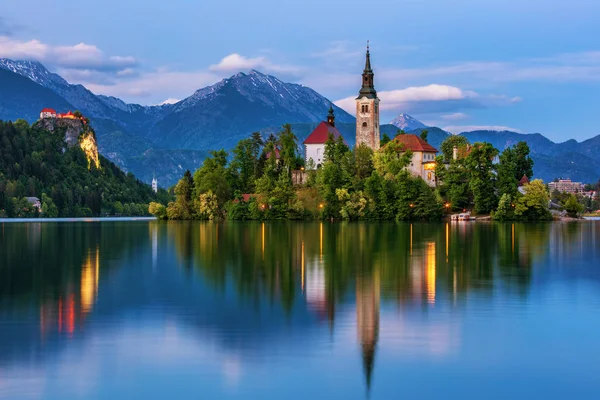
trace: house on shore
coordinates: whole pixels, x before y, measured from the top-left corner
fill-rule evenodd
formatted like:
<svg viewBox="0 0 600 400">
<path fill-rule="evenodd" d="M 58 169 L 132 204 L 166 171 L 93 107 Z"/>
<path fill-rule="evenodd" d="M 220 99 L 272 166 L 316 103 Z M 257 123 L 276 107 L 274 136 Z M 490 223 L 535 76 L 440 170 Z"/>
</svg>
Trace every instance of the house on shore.
<svg viewBox="0 0 600 400">
<path fill-rule="evenodd" d="M 411 174 L 416 177 L 421 177 L 429 186 L 436 187 L 436 181 L 435 169 L 436 165 L 436 157 L 438 150 L 429 144 L 422 138 L 414 134 L 402 134 L 395 137 L 393 141 L 402 145 L 403 145 L 405 150 L 410 150 L 413 154 L 413 156 L 410 164 L 407 168 Z"/>
</svg>

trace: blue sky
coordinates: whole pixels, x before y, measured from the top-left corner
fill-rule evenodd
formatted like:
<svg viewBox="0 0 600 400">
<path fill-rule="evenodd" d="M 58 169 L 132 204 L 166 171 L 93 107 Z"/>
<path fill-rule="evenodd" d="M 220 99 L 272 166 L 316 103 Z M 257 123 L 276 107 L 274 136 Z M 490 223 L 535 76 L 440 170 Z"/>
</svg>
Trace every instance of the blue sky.
<svg viewBox="0 0 600 400">
<path fill-rule="evenodd" d="M 382 122 L 387 122 L 400 112 L 406 112 L 426 123 L 457 131 L 478 127 L 506 127 L 523 132 L 540 132 L 558 142 L 572 138 L 581 140 L 600 134 L 600 124 L 593 119 L 600 109 L 600 1 L 594 0 L 452 0 L 389 0 L 365 1 L 343 0 L 290 2 L 277 0 L 233 1 L 152 0 L 52 1 L 4 0 L 0 14 L 0 56 L 16 59 L 37 59 L 72 83 L 81 83 L 97 93 L 113 95 L 130 102 L 157 104 L 168 99 L 183 99 L 196 90 L 233 74 L 253 68 L 284 80 L 308 85 L 345 108 L 350 108 L 359 88 L 366 39 L 370 40 L 376 87 L 382 102 Z"/>
</svg>

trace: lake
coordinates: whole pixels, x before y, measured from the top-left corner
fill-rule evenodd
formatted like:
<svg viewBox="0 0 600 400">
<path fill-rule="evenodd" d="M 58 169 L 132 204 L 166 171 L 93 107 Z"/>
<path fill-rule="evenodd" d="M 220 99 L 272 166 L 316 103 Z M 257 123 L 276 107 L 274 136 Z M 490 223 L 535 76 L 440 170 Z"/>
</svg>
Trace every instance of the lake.
<svg viewBox="0 0 600 400">
<path fill-rule="evenodd" d="M 0 222 L 0 399 L 374 399 L 483 398 L 487 399 L 596 398 L 600 388 L 600 221 L 536 224 L 452 223 L 429 224 L 359 223 L 216 223 L 112 220 L 108 221 Z"/>
</svg>

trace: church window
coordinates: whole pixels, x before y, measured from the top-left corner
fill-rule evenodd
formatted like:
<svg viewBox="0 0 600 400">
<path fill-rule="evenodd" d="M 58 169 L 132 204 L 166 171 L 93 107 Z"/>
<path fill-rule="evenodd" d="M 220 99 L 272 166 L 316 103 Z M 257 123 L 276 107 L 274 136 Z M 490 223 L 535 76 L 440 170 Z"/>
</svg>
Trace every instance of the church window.
<svg viewBox="0 0 600 400">
<path fill-rule="evenodd" d="M 363 122 L 362 127 L 365 128 L 367 127 L 367 122 Z"/>
<path fill-rule="evenodd" d="M 427 178 L 430 182 L 432 179 L 432 172 L 428 172 Z"/>
<path fill-rule="evenodd" d="M 368 105 L 365 105 L 365 112 L 369 113 L 367 112 L 369 112 L 369 108 Z"/>
</svg>

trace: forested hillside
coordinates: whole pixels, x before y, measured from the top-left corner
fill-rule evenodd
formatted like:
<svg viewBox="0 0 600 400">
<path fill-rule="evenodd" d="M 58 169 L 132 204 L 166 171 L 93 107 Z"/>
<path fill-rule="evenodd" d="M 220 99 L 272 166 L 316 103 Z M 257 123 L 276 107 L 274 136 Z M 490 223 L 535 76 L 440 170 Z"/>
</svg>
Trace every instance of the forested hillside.
<svg viewBox="0 0 600 400">
<path fill-rule="evenodd" d="M 24 119 L 14 123 L 0 121 L 0 215 L 11 217 L 32 217 L 40 215 L 46 217 L 75 217 L 107 215 L 146 215 L 149 201 L 168 201 L 168 193 L 160 190 L 157 196 L 149 186 L 136 179 L 133 174 L 126 174 L 106 158 L 100 157 L 100 167 L 88 162 L 86 155 L 79 146 L 66 147 L 64 129 L 58 129 L 53 132 L 43 129 L 39 124 L 29 125 Z M 36 210 L 25 197 L 38 197 L 41 201 L 41 210 Z"/>
</svg>

